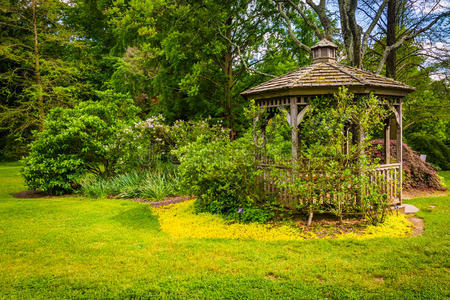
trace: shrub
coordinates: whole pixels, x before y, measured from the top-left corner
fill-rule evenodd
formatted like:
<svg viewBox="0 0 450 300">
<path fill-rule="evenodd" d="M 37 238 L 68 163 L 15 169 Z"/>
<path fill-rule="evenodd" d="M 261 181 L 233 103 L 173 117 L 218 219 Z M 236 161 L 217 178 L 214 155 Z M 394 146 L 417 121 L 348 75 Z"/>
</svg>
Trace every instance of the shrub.
<svg viewBox="0 0 450 300">
<path fill-rule="evenodd" d="M 413 133 L 408 136 L 407 140 L 410 147 L 419 152 L 427 155 L 427 161 L 437 166 L 443 170 L 450 170 L 450 148 L 440 140 L 435 137 L 430 135 L 426 135 L 422 133 Z"/>
<path fill-rule="evenodd" d="M 235 141 L 229 141 L 225 136 L 217 136 L 215 140 L 209 140 L 201 134 L 196 141 L 181 148 L 177 151 L 181 163 L 179 169 L 183 185 L 187 187 L 188 192 L 196 196 L 195 207 L 196 212 L 208 212 L 225 216 L 231 219 L 240 220 L 244 222 L 265 222 L 273 217 L 273 213 L 258 206 L 260 204 L 255 189 L 255 177 L 257 173 L 254 157 L 252 137 L 250 133 Z M 241 214 L 237 213 L 238 208 L 244 208 Z"/>
<path fill-rule="evenodd" d="M 52 194 L 61 194 L 73 191 L 82 176 L 88 171 L 97 175 L 110 175 L 115 173 L 117 163 L 123 154 L 120 147 L 116 142 L 116 134 L 135 120 L 138 109 L 132 104 L 132 100 L 123 95 L 107 93 L 100 95 L 105 99 L 99 102 L 82 102 L 75 107 L 66 109 L 58 108 L 51 110 L 44 123 L 44 129 L 37 134 L 35 141 L 31 143 L 29 156 L 23 159 L 24 166 L 22 174 L 28 187 L 32 189 L 37 189 Z"/>
</svg>

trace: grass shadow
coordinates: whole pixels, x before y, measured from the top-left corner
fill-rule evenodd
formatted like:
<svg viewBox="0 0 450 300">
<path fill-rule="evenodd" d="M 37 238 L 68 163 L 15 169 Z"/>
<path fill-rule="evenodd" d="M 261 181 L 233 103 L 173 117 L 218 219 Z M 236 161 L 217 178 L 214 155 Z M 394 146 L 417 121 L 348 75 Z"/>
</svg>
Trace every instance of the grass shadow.
<svg viewBox="0 0 450 300">
<path fill-rule="evenodd" d="M 115 221 L 126 227 L 130 227 L 134 229 L 148 229 L 158 231 L 160 231 L 160 226 L 157 217 L 152 214 L 151 210 L 148 206 L 144 205 L 139 205 L 139 206 L 128 209 L 111 218 Z"/>
</svg>

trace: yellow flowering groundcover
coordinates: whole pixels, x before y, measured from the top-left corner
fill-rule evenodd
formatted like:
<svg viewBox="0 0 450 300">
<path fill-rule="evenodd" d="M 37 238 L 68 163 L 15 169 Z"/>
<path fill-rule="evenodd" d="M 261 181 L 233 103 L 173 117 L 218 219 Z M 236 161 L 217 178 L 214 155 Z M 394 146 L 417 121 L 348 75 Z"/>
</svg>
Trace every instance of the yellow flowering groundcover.
<svg viewBox="0 0 450 300">
<path fill-rule="evenodd" d="M 174 204 L 153 209 L 154 214 L 158 216 L 162 231 L 176 238 L 220 238 L 243 239 L 252 239 L 264 241 L 295 240 L 314 239 L 318 237 L 312 232 L 303 232 L 299 229 L 292 226 L 284 225 L 260 224 L 254 223 L 248 224 L 230 223 L 219 216 L 206 213 L 195 214 L 194 209 L 194 200 L 190 200 L 182 203 Z M 385 223 L 377 226 L 368 225 L 363 232 L 351 232 L 339 234 L 333 237 L 341 239 L 350 238 L 363 239 L 379 237 L 406 237 L 412 232 L 412 226 L 405 216 L 401 214 L 397 216 L 391 213 L 387 218 Z"/>
</svg>

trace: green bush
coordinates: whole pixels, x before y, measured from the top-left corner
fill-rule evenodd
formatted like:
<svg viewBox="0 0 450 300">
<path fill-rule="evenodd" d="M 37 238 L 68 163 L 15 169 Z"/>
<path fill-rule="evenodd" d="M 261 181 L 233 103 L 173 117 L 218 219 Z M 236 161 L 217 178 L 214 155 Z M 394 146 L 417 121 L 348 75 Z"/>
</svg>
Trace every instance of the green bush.
<svg viewBox="0 0 450 300">
<path fill-rule="evenodd" d="M 87 178 L 82 184 L 80 193 L 88 197 L 99 198 L 101 197 L 114 196 L 118 198 L 140 198 L 149 199 L 157 201 L 169 196 L 175 196 L 181 194 L 181 188 L 180 181 L 175 168 L 169 166 L 164 168 L 158 168 L 154 170 L 145 172 L 133 171 L 128 173 L 115 176 L 109 178 L 95 177 Z"/>
<path fill-rule="evenodd" d="M 135 120 L 138 110 L 126 96 L 114 94 L 106 92 L 101 95 L 105 100 L 98 102 L 83 102 L 71 109 L 56 108 L 51 111 L 44 122 L 44 129 L 37 134 L 35 141 L 31 143 L 29 156 L 23 159 L 24 166 L 22 174 L 28 187 L 32 189 L 37 189 L 52 194 L 60 194 L 72 192 L 86 172 L 90 172 L 99 176 L 114 174 L 117 166 L 124 153 L 117 142 L 116 134 Z"/>
<path fill-rule="evenodd" d="M 255 176 L 257 176 L 251 135 L 247 134 L 236 141 L 229 142 L 226 136 L 218 137 L 214 140 L 210 141 L 201 135 L 196 141 L 181 148 L 177 152 L 181 162 L 179 169 L 183 185 L 187 188 L 188 192 L 196 196 L 195 206 L 196 212 L 206 212 L 222 215 L 232 219 L 240 220 L 244 222 L 265 222 L 273 217 L 273 213 L 258 207 L 259 204 L 255 189 Z M 236 213 L 239 207 L 244 209 L 241 214 Z"/>
<path fill-rule="evenodd" d="M 422 133 L 412 133 L 407 138 L 408 145 L 414 149 L 414 150 L 427 155 L 427 161 L 437 166 L 443 170 L 450 170 L 450 148 L 446 145 L 440 140 L 434 136 L 426 135 Z"/>
</svg>

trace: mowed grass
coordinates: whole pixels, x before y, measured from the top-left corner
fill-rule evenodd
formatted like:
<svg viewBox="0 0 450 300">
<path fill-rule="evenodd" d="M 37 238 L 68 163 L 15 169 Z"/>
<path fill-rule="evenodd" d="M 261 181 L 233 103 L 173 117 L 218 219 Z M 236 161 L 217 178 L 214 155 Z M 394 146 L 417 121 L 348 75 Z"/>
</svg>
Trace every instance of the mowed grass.
<svg viewBox="0 0 450 300">
<path fill-rule="evenodd" d="M 215 239 L 174 239 L 160 231 L 158 220 L 146 205 L 124 200 L 71 197 L 28 199 L 16 199 L 10 195 L 25 189 L 19 175 L 20 166 L 16 164 L 0 164 L 0 297 L 5 298 L 170 298 L 245 298 L 271 299 L 288 298 L 298 299 L 331 298 L 444 298 L 449 296 L 449 197 L 420 198 L 408 201 L 422 210 L 417 214 L 425 219 L 426 227 L 424 236 L 408 238 L 381 238 L 369 240 L 320 240 L 289 242 L 266 242 L 250 240 Z"/>
</svg>

